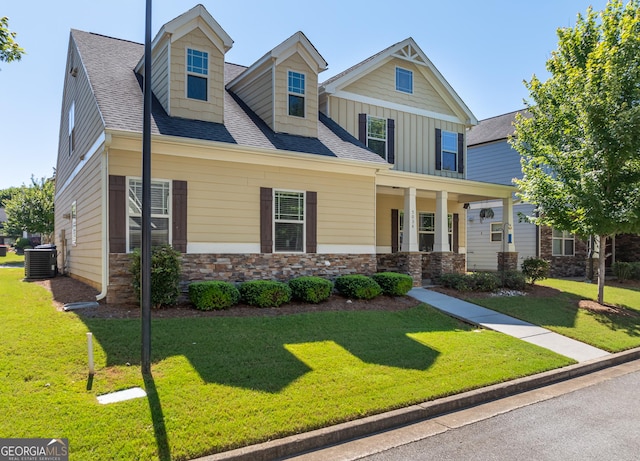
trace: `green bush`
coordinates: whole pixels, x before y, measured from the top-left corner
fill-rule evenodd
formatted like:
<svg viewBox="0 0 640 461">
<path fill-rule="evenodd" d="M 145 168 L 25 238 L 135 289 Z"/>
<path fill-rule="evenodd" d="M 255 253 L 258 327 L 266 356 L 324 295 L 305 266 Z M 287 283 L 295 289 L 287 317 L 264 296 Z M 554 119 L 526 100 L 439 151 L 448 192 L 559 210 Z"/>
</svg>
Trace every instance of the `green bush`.
<svg viewBox="0 0 640 461">
<path fill-rule="evenodd" d="M 303 276 L 289 280 L 288 284 L 291 290 L 292 296 L 295 299 L 310 303 L 319 303 L 327 300 L 330 296 L 333 289 L 333 283 L 326 279 L 320 277 L 308 276 Z"/>
<path fill-rule="evenodd" d="M 337 278 L 335 282 L 335 287 L 340 294 L 348 298 L 363 299 L 372 299 L 378 296 L 382 293 L 382 289 L 376 281 L 369 277 L 362 275 L 342 275 Z"/>
<path fill-rule="evenodd" d="M 536 281 L 546 279 L 549 275 L 549 262 L 539 258 L 529 257 L 523 261 L 522 266 L 522 272 L 528 282 L 532 285 L 534 285 Z"/>
<path fill-rule="evenodd" d="M 440 284 L 446 288 L 451 288 L 463 292 L 472 290 L 471 282 L 470 277 L 464 274 L 452 273 L 444 273 L 446 274 L 441 274 L 437 281 Z"/>
<path fill-rule="evenodd" d="M 502 287 L 509 289 L 521 291 L 525 289 L 526 283 L 525 275 L 518 271 L 505 271 L 500 274 L 502 282 Z"/>
<path fill-rule="evenodd" d="M 198 281 L 190 284 L 188 288 L 189 299 L 197 309 L 206 311 L 209 310 L 218 310 L 227 308 L 237 304 L 240 299 L 240 294 L 238 290 L 232 283 L 221 281 Z"/>
<path fill-rule="evenodd" d="M 413 287 L 413 280 L 409 275 L 391 272 L 382 272 L 371 275 L 371 277 L 382 289 L 384 295 L 391 296 L 405 296 Z"/>
<path fill-rule="evenodd" d="M 500 285 L 500 279 L 498 274 L 490 272 L 474 272 L 467 276 L 470 278 L 470 283 L 472 291 L 489 292 L 495 291 Z"/>
<path fill-rule="evenodd" d="M 632 267 L 631 276 L 630 278 L 634 280 L 640 280 L 640 262 L 633 262 L 631 263 Z"/>
<path fill-rule="evenodd" d="M 167 245 L 153 247 L 151 253 L 151 305 L 155 308 L 172 305 L 176 304 L 180 293 L 179 289 L 181 270 L 180 257 L 180 253 Z M 133 277 L 132 283 L 136 296 L 141 300 L 141 253 L 140 249 L 135 249 L 133 253 L 133 257 L 130 271 Z"/>
<path fill-rule="evenodd" d="M 631 279 L 633 274 L 634 270 L 633 264 L 629 262 L 615 262 L 612 267 L 613 274 L 617 277 L 618 281 L 623 282 L 626 280 Z"/>
<path fill-rule="evenodd" d="M 262 308 L 271 307 L 277 307 L 291 300 L 291 288 L 285 283 L 276 281 L 260 280 L 246 281 L 240 285 L 239 290 L 242 299 L 245 303 Z"/>
</svg>

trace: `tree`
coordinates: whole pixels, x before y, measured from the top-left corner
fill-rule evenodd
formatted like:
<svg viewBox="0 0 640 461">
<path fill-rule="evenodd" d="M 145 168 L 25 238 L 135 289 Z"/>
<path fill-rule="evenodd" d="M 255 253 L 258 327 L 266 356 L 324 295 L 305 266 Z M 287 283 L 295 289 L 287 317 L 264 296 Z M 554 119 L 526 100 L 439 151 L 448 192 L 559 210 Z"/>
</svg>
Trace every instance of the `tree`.
<svg viewBox="0 0 640 461">
<path fill-rule="evenodd" d="M 24 49 L 19 46 L 17 42 L 15 42 L 16 32 L 10 32 L 8 26 L 9 17 L 2 17 L 0 20 L 0 60 L 8 63 L 14 61 L 19 61 L 24 53 Z"/>
<path fill-rule="evenodd" d="M 54 230 L 54 179 L 47 179 L 43 178 L 38 183 L 32 176 L 32 186 L 22 186 L 10 199 L 5 202 L 5 209 L 7 216 L 7 223 L 5 227 L 8 234 L 14 236 L 20 236 L 23 231 L 31 233 L 39 233 L 48 239 Z"/>
<path fill-rule="evenodd" d="M 9 200 L 13 195 L 17 193 L 20 189 L 19 187 L 11 187 L 6 189 L 0 190 L 0 208 L 2 208 L 5 206 L 5 202 Z"/>
<path fill-rule="evenodd" d="M 610 0 L 603 11 L 598 13 L 589 8 L 585 17 L 578 15 L 575 27 L 558 29 L 558 46 L 545 65 L 551 76 L 543 83 L 535 75 L 526 83 L 532 102 L 526 104 L 530 117 L 517 116 L 511 144 L 521 155 L 523 178 L 516 181 L 522 199 L 537 206 L 538 217 L 531 217 L 532 221 L 583 236 L 599 236 L 598 302 L 604 302 L 605 242 L 607 237 L 620 233 L 638 233 L 640 229 L 640 8 L 638 0 L 632 0 L 624 6 L 620 0 Z"/>
</svg>

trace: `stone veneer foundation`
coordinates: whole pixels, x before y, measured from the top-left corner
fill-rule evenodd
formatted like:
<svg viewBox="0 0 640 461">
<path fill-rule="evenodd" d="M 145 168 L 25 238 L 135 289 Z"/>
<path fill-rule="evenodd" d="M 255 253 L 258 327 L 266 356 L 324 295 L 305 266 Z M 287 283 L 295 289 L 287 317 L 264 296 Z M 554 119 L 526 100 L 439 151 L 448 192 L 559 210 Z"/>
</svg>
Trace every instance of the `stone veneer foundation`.
<svg viewBox="0 0 640 461">
<path fill-rule="evenodd" d="M 286 254 L 275 253 L 271 254 L 182 254 L 182 273 L 181 288 L 184 295 L 190 282 L 202 280 L 222 280 L 232 282 L 240 282 L 260 279 L 285 281 L 298 276 L 319 276 L 333 279 L 340 275 L 349 274 L 357 274 L 370 275 L 377 272 L 377 264 L 376 255 L 362 254 Z M 109 285 L 106 300 L 108 304 L 114 303 L 137 304 L 138 302 L 133 291 L 130 271 L 131 255 L 111 253 L 109 261 L 110 265 Z"/>
</svg>

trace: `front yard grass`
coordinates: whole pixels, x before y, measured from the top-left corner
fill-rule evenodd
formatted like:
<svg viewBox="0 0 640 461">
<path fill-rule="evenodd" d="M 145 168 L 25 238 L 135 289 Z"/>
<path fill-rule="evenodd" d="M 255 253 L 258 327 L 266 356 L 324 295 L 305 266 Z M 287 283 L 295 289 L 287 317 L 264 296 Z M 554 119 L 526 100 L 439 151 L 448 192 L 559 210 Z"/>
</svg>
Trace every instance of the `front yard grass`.
<svg viewBox="0 0 640 461">
<path fill-rule="evenodd" d="M 139 320 L 82 318 L 76 313 L 55 311 L 48 290 L 23 281 L 22 269 L 1 269 L 0 274 L 0 358 L 0 435 L 10 438 L 45 437 L 69 439 L 70 459 L 183 460 L 277 438 L 572 364 L 570 359 L 499 333 L 474 329 L 423 305 L 397 312 L 371 311 L 323 312 L 272 317 L 228 317 L 153 319 L 152 326 L 152 380 L 143 381 L 140 372 L 140 324 Z M 148 397 L 105 405 L 98 404 L 96 396 L 136 386 L 145 387 Z M 92 381 L 88 380 L 86 332 L 94 334 L 96 374 Z"/>
<path fill-rule="evenodd" d="M 556 289 L 558 293 L 552 297 L 532 297 L 528 296 L 475 298 L 470 301 L 483 306 L 541 326 L 558 333 L 611 352 L 616 352 L 640 346 L 640 292 L 637 288 L 621 285 L 607 285 L 604 290 L 606 303 L 622 307 L 628 310 L 627 315 L 586 310 L 578 307 L 579 300 L 597 300 L 597 284 L 560 279 L 547 279 L 536 284 Z"/>
<path fill-rule="evenodd" d="M 6 256 L 0 258 L 0 266 L 4 266 L 19 267 L 24 264 L 24 255 L 18 255 L 13 251 L 7 251 Z"/>
</svg>

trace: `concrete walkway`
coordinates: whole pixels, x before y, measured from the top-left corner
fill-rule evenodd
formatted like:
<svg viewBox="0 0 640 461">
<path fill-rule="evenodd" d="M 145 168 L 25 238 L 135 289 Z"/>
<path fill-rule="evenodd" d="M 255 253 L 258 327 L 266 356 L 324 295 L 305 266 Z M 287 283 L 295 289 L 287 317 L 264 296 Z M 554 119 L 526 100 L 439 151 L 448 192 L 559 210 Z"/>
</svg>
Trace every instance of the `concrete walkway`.
<svg viewBox="0 0 640 461">
<path fill-rule="evenodd" d="M 423 288 L 413 288 L 408 295 L 437 309 L 461 320 L 509 335 L 530 343 L 543 347 L 580 362 L 585 362 L 590 360 L 612 355 L 608 352 L 558 334 L 549 330 L 471 303 L 433 291 Z"/>
</svg>

